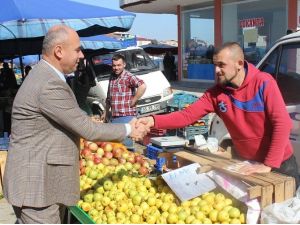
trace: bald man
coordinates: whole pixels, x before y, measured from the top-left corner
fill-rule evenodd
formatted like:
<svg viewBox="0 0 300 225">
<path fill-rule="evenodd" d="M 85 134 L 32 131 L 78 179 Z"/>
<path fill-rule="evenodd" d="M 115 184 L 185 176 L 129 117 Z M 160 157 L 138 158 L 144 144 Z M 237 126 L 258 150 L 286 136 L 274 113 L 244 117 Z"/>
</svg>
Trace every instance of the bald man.
<svg viewBox="0 0 300 225">
<path fill-rule="evenodd" d="M 273 170 L 286 174 L 295 178 L 297 186 L 299 186 L 299 180 L 298 167 L 293 153 L 293 149 L 289 137 L 290 131 L 292 127 L 292 123 L 284 103 L 283 99 L 276 82 L 271 75 L 260 71 L 253 65 L 245 61 L 243 52 L 238 43 L 230 42 L 225 44 L 214 53 L 213 60 L 215 67 L 215 71 L 217 84 L 213 87 L 207 90 L 201 98 L 189 107 L 184 110 L 165 115 L 155 115 L 151 117 L 146 117 L 139 120 L 139 124 L 146 124 L 147 126 L 162 129 L 171 129 L 184 127 L 193 123 L 204 116 L 209 113 L 214 112 L 223 120 L 230 134 L 238 155 L 243 159 L 256 161 L 256 164 L 241 168 L 241 172 L 246 174 L 259 173 L 264 173 Z"/>
<path fill-rule="evenodd" d="M 51 28 L 44 38 L 42 52 L 42 60 L 32 69 L 19 90 L 13 103 L 12 116 L 12 129 L 11 138 L 4 177 L 4 194 L 9 203 L 12 204 L 19 223 L 46 223 L 50 224 L 61 223 L 61 214 L 66 206 L 75 205 L 80 198 L 79 183 L 79 152 L 78 145 L 80 137 L 93 141 L 122 141 L 128 134 L 135 140 L 141 139 L 146 132 L 143 128 L 135 129 L 135 121 L 125 124 L 103 124 L 92 121 L 79 107 L 72 91 L 66 82 L 66 75 L 75 71 L 80 59 L 84 57 L 81 51 L 80 40 L 76 32 L 67 26 L 59 25 Z"/>
</svg>

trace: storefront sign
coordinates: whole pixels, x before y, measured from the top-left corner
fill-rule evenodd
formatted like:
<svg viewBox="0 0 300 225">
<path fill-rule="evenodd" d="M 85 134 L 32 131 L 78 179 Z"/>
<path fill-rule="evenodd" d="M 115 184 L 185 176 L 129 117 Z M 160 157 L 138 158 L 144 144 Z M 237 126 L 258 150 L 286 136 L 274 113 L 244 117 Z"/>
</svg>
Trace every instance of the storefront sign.
<svg viewBox="0 0 300 225">
<path fill-rule="evenodd" d="M 264 18 L 262 17 L 258 18 L 252 18 L 240 20 L 239 23 L 241 28 L 252 27 L 260 27 L 264 26 Z"/>
</svg>

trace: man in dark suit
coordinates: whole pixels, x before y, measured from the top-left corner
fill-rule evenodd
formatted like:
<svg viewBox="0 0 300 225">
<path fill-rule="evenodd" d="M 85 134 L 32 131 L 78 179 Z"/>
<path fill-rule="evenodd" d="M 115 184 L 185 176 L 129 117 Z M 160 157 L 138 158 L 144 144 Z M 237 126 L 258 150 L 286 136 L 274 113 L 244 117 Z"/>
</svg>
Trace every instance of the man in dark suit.
<svg viewBox="0 0 300 225">
<path fill-rule="evenodd" d="M 116 140 L 121 141 L 128 135 L 135 139 L 141 139 L 146 132 L 143 127 L 135 128 L 135 121 L 125 124 L 105 124 L 93 122 L 79 107 L 72 91 L 66 82 L 65 75 L 75 71 L 79 61 L 84 57 L 80 47 L 80 40 L 76 32 L 67 26 L 61 25 L 50 28 L 43 41 L 42 60 L 32 69 L 19 90 L 14 101 L 12 113 L 12 132 L 4 178 L 4 194 L 9 203 L 13 205 L 19 223 L 61 223 L 60 213 L 62 206 L 68 206 L 75 205 L 79 198 L 79 154 L 78 145 L 80 136 L 89 140 L 108 141 Z"/>
</svg>

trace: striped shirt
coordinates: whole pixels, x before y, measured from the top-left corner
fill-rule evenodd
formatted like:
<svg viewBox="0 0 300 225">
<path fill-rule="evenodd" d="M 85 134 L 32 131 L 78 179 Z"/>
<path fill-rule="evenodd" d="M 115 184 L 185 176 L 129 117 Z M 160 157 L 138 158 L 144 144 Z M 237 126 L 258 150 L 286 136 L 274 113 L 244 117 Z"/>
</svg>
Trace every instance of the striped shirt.
<svg viewBox="0 0 300 225">
<path fill-rule="evenodd" d="M 135 116 L 137 115 L 137 111 L 135 106 L 133 107 L 130 106 L 132 98 L 134 97 L 135 93 L 135 89 L 137 88 L 145 82 L 129 72 L 124 70 L 122 74 L 120 76 L 112 75 L 108 89 L 110 93 L 110 104 L 112 112 L 112 116 L 114 117 L 127 116 Z"/>
</svg>

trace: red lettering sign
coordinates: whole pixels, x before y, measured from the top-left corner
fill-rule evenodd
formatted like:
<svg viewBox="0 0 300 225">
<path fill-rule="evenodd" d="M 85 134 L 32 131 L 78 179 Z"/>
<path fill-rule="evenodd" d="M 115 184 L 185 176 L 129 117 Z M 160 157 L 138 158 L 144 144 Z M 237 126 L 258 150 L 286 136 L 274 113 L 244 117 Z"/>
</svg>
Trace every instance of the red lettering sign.
<svg viewBox="0 0 300 225">
<path fill-rule="evenodd" d="M 239 24 L 241 28 L 252 27 L 260 27 L 264 26 L 264 18 L 262 17 L 258 18 L 254 18 L 244 19 L 239 21 Z"/>
</svg>

